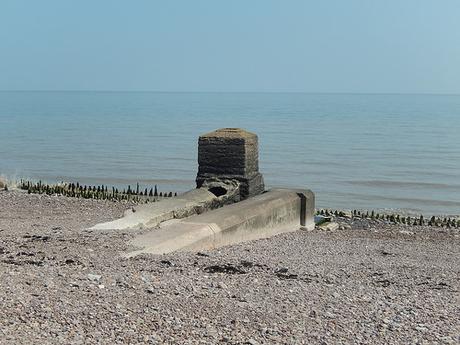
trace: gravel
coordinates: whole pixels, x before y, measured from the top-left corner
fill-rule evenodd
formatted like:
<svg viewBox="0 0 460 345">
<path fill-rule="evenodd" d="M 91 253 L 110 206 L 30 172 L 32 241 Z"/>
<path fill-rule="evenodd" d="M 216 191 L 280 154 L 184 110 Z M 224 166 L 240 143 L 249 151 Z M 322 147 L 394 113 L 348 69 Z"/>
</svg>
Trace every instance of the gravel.
<svg viewBox="0 0 460 345">
<path fill-rule="evenodd" d="M 460 231 L 455 229 L 393 225 L 366 220 L 338 219 L 342 230 L 299 231 L 270 238 L 198 253 L 175 253 L 161 256 L 145 255 L 127 259 L 118 254 L 128 249 L 126 242 L 140 231 L 89 231 L 84 229 L 97 223 L 120 217 L 129 204 L 41 195 L 30 195 L 14 191 L 0 191 L 0 344 L 213 344 L 217 343 L 246 344 L 460 344 Z"/>
</svg>

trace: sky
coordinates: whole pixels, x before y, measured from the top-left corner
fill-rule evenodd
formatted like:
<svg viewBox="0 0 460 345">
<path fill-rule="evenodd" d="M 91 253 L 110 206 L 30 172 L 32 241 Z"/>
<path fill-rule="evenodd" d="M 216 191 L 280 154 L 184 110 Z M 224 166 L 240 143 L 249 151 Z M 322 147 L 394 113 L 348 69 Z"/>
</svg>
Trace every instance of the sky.
<svg viewBox="0 0 460 345">
<path fill-rule="evenodd" d="M 363 93 L 460 93 L 460 0 L 226 0 L 132 0 L 0 0 L 0 90 L 83 90 L 201 92 L 330 92 Z"/>
</svg>

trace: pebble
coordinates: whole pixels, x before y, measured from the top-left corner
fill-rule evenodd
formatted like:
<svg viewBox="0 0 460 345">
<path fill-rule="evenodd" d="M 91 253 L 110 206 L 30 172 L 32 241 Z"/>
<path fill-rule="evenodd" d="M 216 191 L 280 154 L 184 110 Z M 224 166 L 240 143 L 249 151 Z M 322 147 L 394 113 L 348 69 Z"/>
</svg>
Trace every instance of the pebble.
<svg viewBox="0 0 460 345">
<path fill-rule="evenodd" d="M 94 282 L 98 282 L 102 277 L 101 275 L 93 274 L 88 274 L 87 276 L 89 280 Z"/>
<path fill-rule="evenodd" d="M 120 203 L 0 192 L 1 215 L 0 220 L 0 271 L 5 273 L 0 280 L 0 337 L 7 344 L 26 343 L 103 343 L 158 344 L 168 343 L 201 344 L 227 343 L 234 344 L 315 344 L 358 343 L 373 344 L 404 343 L 409 339 L 422 343 L 458 343 L 458 306 L 451 302 L 458 298 L 460 262 L 451 259 L 460 255 L 459 230 L 385 224 L 366 219 L 340 218 L 341 232 L 319 230 L 281 234 L 272 238 L 226 247 L 204 253 L 175 253 L 161 256 L 145 255 L 129 259 L 122 258 L 119 254 L 127 250 L 127 241 L 137 232 L 88 232 L 81 229 L 119 217 L 132 205 Z M 237 268 L 232 270 L 206 271 L 211 266 Z M 411 236 L 401 232 L 410 229 Z"/>
</svg>

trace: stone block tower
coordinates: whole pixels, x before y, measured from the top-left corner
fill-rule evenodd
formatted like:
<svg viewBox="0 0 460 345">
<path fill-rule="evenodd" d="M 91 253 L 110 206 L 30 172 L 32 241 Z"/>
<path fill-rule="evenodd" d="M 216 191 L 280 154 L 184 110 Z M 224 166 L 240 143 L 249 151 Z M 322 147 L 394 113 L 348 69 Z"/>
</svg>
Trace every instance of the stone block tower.
<svg viewBox="0 0 460 345">
<path fill-rule="evenodd" d="M 264 192 L 264 183 L 262 174 L 259 173 L 258 158 L 258 138 L 256 134 L 237 128 L 223 128 L 200 136 L 198 143 L 198 161 L 199 167 L 196 180 L 197 188 L 216 185 L 220 183 L 231 183 L 236 181 L 239 186 L 239 193 L 241 200 Z"/>
</svg>

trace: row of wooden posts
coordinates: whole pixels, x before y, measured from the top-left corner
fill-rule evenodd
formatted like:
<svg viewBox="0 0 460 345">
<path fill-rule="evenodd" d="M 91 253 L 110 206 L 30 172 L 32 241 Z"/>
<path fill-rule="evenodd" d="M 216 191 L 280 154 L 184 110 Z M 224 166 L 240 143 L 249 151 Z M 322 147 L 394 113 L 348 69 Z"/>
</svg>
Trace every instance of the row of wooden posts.
<svg viewBox="0 0 460 345">
<path fill-rule="evenodd" d="M 41 181 L 35 182 L 21 180 L 19 186 L 20 189 L 25 190 L 30 194 L 34 194 L 61 195 L 71 197 L 90 199 L 96 199 L 118 201 L 153 202 L 161 198 L 177 196 L 177 193 L 169 192 L 158 192 L 157 184 L 151 188 L 140 189 L 139 183 L 136 184 L 136 188 L 132 189 L 130 185 L 125 189 L 120 189 L 113 187 L 109 187 L 105 185 L 95 186 L 89 186 L 76 183 L 45 184 Z"/>
<path fill-rule="evenodd" d="M 322 209 L 317 211 L 317 215 L 329 216 L 355 218 L 369 219 L 374 220 L 386 221 L 397 224 L 402 224 L 414 226 L 420 226 L 427 225 L 432 226 L 456 228 L 460 228 L 460 219 L 449 218 L 447 217 L 442 218 L 433 216 L 429 219 L 425 219 L 422 214 L 420 217 L 414 217 L 406 216 L 395 214 L 379 214 L 372 210 L 371 212 L 365 211 L 354 210 L 350 213 L 345 213 L 344 211 L 334 210 Z"/>
</svg>

